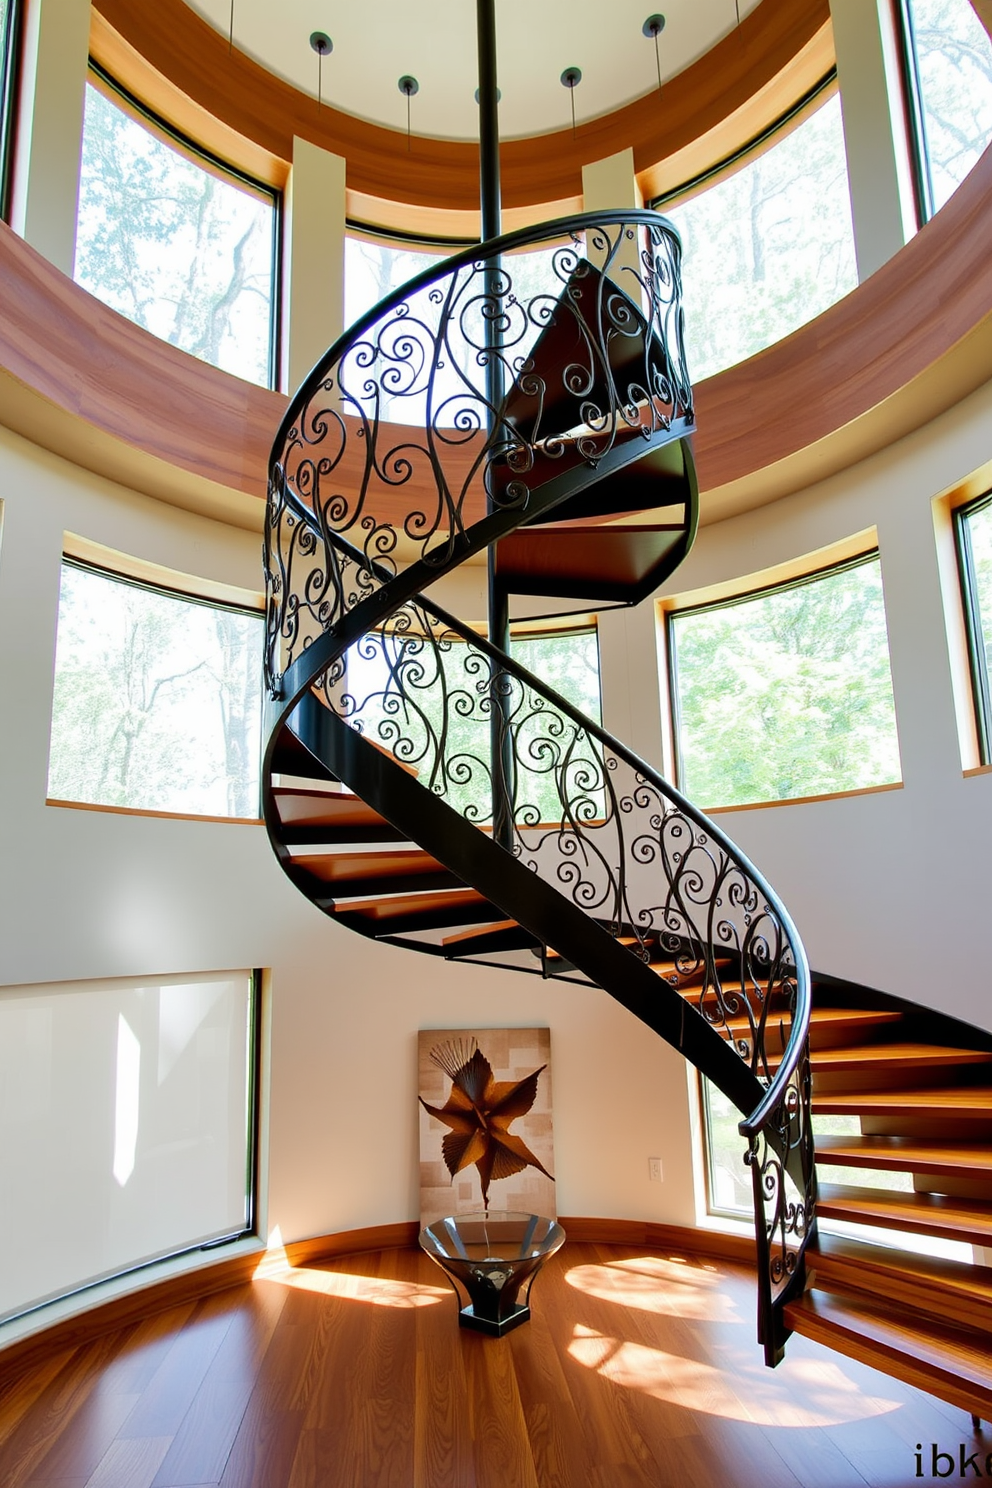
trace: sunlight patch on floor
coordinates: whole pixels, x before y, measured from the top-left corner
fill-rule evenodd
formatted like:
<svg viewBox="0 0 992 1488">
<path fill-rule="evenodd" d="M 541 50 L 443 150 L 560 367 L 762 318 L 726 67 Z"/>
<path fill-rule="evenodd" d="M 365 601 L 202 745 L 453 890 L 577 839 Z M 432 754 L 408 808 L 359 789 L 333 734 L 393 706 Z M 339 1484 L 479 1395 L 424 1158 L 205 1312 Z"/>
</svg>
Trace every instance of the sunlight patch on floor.
<svg viewBox="0 0 992 1488">
<path fill-rule="evenodd" d="M 724 1322 L 738 1320 L 738 1311 L 733 1299 L 720 1289 L 721 1277 L 714 1271 L 673 1259 L 646 1256 L 605 1263 L 574 1266 L 566 1273 L 567 1284 L 602 1301 L 675 1317 Z"/>
<path fill-rule="evenodd" d="M 264 1281 L 345 1300 L 364 1302 L 373 1305 L 404 1309 L 431 1306 L 452 1297 L 451 1289 L 372 1276 L 287 1265 L 283 1267 L 266 1267 L 263 1277 Z"/>
<path fill-rule="evenodd" d="M 896 1400 L 865 1395 L 860 1387 L 845 1375 L 842 1364 L 831 1361 L 794 1360 L 787 1379 L 764 1369 L 763 1364 L 743 1365 L 731 1356 L 723 1369 L 601 1333 L 577 1324 L 568 1353 L 578 1363 L 618 1385 L 686 1409 L 757 1425 L 804 1428 L 833 1426 L 886 1414 L 901 1408 Z"/>
</svg>

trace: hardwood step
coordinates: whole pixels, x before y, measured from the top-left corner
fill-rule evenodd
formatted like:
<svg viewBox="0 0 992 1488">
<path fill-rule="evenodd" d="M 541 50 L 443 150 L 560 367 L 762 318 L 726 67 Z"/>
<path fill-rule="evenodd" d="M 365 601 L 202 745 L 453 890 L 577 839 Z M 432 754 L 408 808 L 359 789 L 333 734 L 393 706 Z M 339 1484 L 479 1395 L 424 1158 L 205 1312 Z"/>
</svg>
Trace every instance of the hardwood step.
<svg viewBox="0 0 992 1488">
<path fill-rule="evenodd" d="M 846 1046 L 816 1051 L 812 1058 L 813 1092 L 859 1091 L 868 1081 L 875 1091 L 901 1088 L 908 1084 L 917 1087 L 945 1082 L 955 1069 L 965 1072 L 964 1079 L 968 1079 L 977 1067 L 992 1064 L 992 1051 L 952 1048 L 926 1043 L 894 1042 L 874 1045 Z"/>
<path fill-rule="evenodd" d="M 300 855 L 293 858 L 294 865 L 308 874 L 313 886 L 327 884 L 331 892 L 317 897 L 338 900 L 351 897 L 400 894 L 410 890 L 445 889 L 462 886 L 462 882 L 434 857 L 418 848 L 370 849 L 363 851 L 348 851 Z"/>
<path fill-rule="evenodd" d="M 924 1129 L 928 1123 L 946 1122 L 959 1124 L 978 1121 L 992 1126 L 992 1090 L 985 1086 L 967 1087 L 941 1087 L 896 1091 L 868 1089 L 838 1093 L 813 1093 L 812 1106 L 814 1114 L 839 1114 L 875 1118 L 893 1118 L 902 1123 L 901 1128 L 889 1132 L 879 1131 L 875 1134 L 908 1135 L 927 1135 Z"/>
<path fill-rule="evenodd" d="M 987 1146 L 974 1144 L 929 1142 L 919 1139 L 862 1135 L 858 1136 L 816 1136 L 815 1153 L 817 1162 L 887 1171 L 899 1171 L 936 1177 L 968 1178 L 992 1180 L 992 1150 Z"/>
<path fill-rule="evenodd" d="M 497 568 L 498 578 L 511 592 L 580 600 L 619 603 L 637 594 L 655 578 L 661 582 L 667 562 L 673 563 L 685 540 L 685 524 L 674 529 L 649 523 L 637 526 L 595 528 L 562 526 L 556 529 L 519 529 L 498 543 Z"/>
<path fill-rule="evenodd" d="M 539 948 L 539 942 L 514 919 L 506 919 L 487 925 L 474 927 L 443 938 L 442 943 L 446 958 L 452 959 L 481 954 L 493 954 L 504 951 L 535 948 Z"/>
<path fill-rule="evenodd" d="M 828 1297 L 813 1290 L 785 1307 L 785 1323 L 797 1332 L 938 1397 L 984 1420 L 992 1418 L 992 1364 L 988 1335 L 917 1319 L 905 1311 L 870 1305 L 855 1298 Z"/>
<path fill-rule="evenodd" d="M 816 1290 L 863 1293 L 869 1297 L 968 1327 L 980 1327 L 992 1333 L 992 1268 L 875 1245 L 821 1231 L 805 1252 Z"/>
<path fill-rule="evenodd" d="M 288 844 L 303 844 L 317 842 L 404 841 L 402 834 L 371 807 L 350 792 L 315 789 L 306 790 L 281 786 L 274 788 L 272 793 L 283 830 L 283 840 Z"/>
<path fill-rule="evenodd" d="M 810 1028 L 810 1040 L 811 1052 L 860 1044 L 876 1030 L 881 1034 L 899 1023 L 904 1015 L 898 1011 L 865 1011 L 842 1008 L 815 1008 L 811 1009 Z M 770 1053 L 777 1048 L 781 1052 L 789 1036 L 790 1022 L 783 1019 L 782 1015 L 774 1012 L 769 1015 L 766 1025 L 766 1046 Z M 727 1026 L 735 1036 L 743 1036 L 749 1030 L 747 1017 L 741 1016 L 727 1021 Z"/>
<path fill-rule="evenodd" d="M 447 891 L 401 894 L 387 897 L 345 901 L 332 907 L 335 919 L 371 934 L 381 936 L 500 920 L 504 917 L 502 912 L 475 889 L 464 888 Z"/>
<path fill-rule="evenodd" d="M 916 1192 L 910 1193 L 826 1183 L 819 1184 L 817 1217 L 918 1233 L 983 1246 L 992 1244 L 992 1202 Z"/>
<path fill-rule="evenodd" d="M 614 938 L 618 944 L 632 950 L 640 944 L 637 937 L 631 936 L 620 936 Z M 546 953 L 546 958 L 549 964 L 566 960 L 561 954 L 549 946 Z"/>
</svg>

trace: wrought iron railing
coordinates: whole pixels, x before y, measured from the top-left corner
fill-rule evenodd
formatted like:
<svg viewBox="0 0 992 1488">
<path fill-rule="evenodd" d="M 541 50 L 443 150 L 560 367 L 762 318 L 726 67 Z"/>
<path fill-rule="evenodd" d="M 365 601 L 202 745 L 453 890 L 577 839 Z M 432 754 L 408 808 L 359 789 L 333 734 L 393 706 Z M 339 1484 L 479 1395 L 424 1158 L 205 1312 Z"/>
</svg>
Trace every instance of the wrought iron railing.
<svg viewBox="0 0 992 1488">
<path fill-rule="evenodd" d="M 429 268 L 370 310 L 327 353 L 292 400 L 274 448 L 264 551 L 269 588 L 267 672 L 271 687 L 309 643 L 359 610 L 357 635 L 381 617 L 374 601 L 384 566 L 410 596 L 459 562 L 596 479 L 642 457 L 648 449 L 692 428 L 691 394 L 683 351 L 678 237 L 657 213 L 629 212 L 586 214 L 519 231 Z M 496 355 L 505 393 L 497 406 L 490 399 L 486 371 Z M 499 330 L 499 350 L 488 345 L 493 325 Z M 348 549 L 329 543 L 331 533 L 345 540 Z"/>
<path fill-rule="evenodd" d="M 784 1302 L 803 1285 L 803 1252 L 813 1230 L 815 1200 L 808 1049 L 809 978 L 802 946 L 784 908 L 742 852 L 662 777 L 516 662 L 419 593 L 426 584 L 502 534 L 691 426 L 691 401 L 682 353 L 678 239 L 653 213 L 621 213 L 581 217 L 507 237 L 429 270 L 364 317 L 329 353 L 294 400 L 275 448 L 266 536 L 269 751 L 286 721 L 361 795 L 364 759 L 390 787 L 390 819 L 572 965 L 610 992 L 683 1051 L 749 1116 L 742 1124 L 754 1180 L 759 1268 L 759 1329 L 769 1363 L 782 1352 Z M 521 298 L 504 266 L 493 288 L 492 262 L 542 239 L 551 243 L 547 285 Z M 505 393 L 497 408 L 488 400 L 486 320 L 500 318 Z M 493 800 L 508 803 L 509 834 L 492 834 Z M 605 274 L 627 276 L 636 294 L 623 296 Z M 404 408 L 426 422 L 398 431 Z"/>
</svg>

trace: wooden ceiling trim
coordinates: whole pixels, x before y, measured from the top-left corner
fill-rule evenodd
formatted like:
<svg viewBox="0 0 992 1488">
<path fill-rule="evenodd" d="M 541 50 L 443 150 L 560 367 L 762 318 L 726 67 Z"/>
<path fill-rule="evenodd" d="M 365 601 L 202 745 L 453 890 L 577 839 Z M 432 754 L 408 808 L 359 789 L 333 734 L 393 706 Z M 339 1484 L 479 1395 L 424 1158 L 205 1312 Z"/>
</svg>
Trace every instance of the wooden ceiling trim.
<svg viewBox="0 0 992 1488">
<path fill-rule="evenodd" d="M 992 156 L 991 148 L 943 209 L 903 250 L 837 305 L 774 346 L 698 386 L 696 456 L 705 510 L 710 519 L 774 499 L 861 459 L 938 415 L 992 376 Z M 155 497 L 255 529 L 261 528 L 268 451 L 287 398 L 230 376 L 149 335 L 74 284 L 0 223 L 0 422 L 53 452 Z"/>
<path fill-rule="evenodd" d="M 804 327 L 750 359 L 700 384 L 696 391 L 698 473 L 702 489 L 713 490 L 797 456 L 869 415 L 875 414 L 958 351 L 962 365 L 932 378 L 924 416 L 913 403 L 917 424 L 925 423 L 992 374 L 992 259 L 987 248 L 992 227 L 992 147 L 939 213 L 898 253 L 855 290 Z M 909 431 L 898 422 L 878 431 L 883 443 Z"/>
<path fill-rule="evenodd" d="M 269 448 L 287 400 L 281 395 L 222 372 L 149 334 L 77 286 L 4 224 L 0 225 L 0 421 L 56 454 L 161 498 L 250 526 L 261 525 Z"/>
<path fill-rule="evenodd" d="M 349 189 L 375 198 L 446 211 L 474 210 L 478 197 L 478 150 L 476 144 L 414 136 L 409 152 L 405 135 L 340 112 L 297 90 L 238 51 L 181 0 L 95 0 L 90 44 L 95 59 L 176 127 L 265 180 L 276 185 L 290 163 L 295 134 L 347 159 Z M 759 6 L 709 53 L 657 91 L 579 128 L 503 143 L 503 201 L 508 208 L 527 208 L 581 193 L 581 166 L 632 146 L 642 187 L 651 195 L 708 167 L 768 127 L 831 67 L 833 58 L 828 0 L 781 0 Z"/>
</svg>

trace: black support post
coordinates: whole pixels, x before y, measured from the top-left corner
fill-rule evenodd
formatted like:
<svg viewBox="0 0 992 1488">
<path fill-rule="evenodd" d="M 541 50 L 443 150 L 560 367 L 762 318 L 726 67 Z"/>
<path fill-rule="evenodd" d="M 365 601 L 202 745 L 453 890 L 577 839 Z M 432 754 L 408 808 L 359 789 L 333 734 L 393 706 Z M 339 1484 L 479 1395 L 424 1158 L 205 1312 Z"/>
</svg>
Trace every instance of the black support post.
<svg viewBox="0 0 992 1488">
<path fill-rule="evenodd" d="M 481 237 L 486 242 L 501 234 L 501 202 L 495 0 L 477 0 L 477 26 L 479 77 Z M 493 839 L 509 849 L 512 845 L 513 750 L 507 727 L 508 702 L 497 679 L 494 689 L 491 729 L 491 755 L 493 775 Z M 499 419 L 504 393 L 500 326 L 497 316 L 489 317 L 486 328 L 486 392 L 489 405 L 490 462 L 497 452 L 500 440 Z M 489 640 L 504 653 L 509 651 L 509 598 L 496 576 L 496 543 L 488 550 L 488 592 Z M 494 305 L 500 274 L 499 257 L 486 262 L 486 288 Z M 488 503 L 490 511 L 494 505 L 490 492 Z"/>
</svg>

